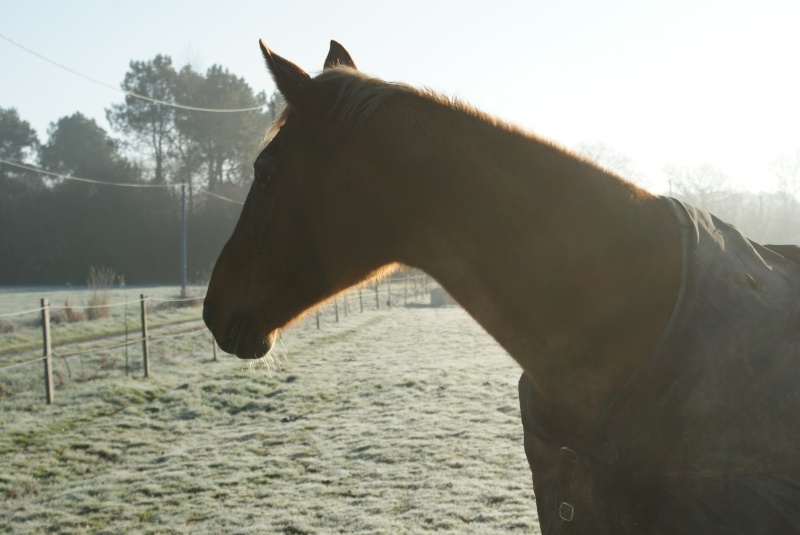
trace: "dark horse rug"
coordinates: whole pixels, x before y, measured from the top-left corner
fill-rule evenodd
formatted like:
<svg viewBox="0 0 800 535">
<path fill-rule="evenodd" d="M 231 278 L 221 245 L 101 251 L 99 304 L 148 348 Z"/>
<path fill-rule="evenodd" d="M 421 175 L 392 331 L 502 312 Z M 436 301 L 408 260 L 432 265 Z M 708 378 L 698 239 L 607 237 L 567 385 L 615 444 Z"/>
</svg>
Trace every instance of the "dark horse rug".
<svg viewBox="0 0 800 535">
<path fill-rule="evenodd" d="M 524 374 L 519 384 L 526 453 L 531 467 L 540 522 L 543 534 L 777 534 L 800 533 L 800 265 L 786 258 L 796 252 L 787 247 L 785 257 L 748 240 L 739 231 L 706 212 L 671 199 L 663 199 L 674 208 L 684 232 L 683 282 L 671 318 L 647 360 L 615 398 L 565 444 L 556 442 L 540 424 L 530 382 Z"/>
</svg>

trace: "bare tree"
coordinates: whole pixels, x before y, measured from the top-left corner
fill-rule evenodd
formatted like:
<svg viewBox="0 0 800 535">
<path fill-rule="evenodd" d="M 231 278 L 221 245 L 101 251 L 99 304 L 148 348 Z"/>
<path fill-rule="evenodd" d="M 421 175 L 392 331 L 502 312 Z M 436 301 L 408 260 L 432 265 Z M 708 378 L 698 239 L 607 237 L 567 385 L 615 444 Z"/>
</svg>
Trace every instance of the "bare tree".
<svg viewBox="0 0 800 535">
<path fill-rule="evenodd" d="M 772 164 L 770 168 L 776 179 L 775 183 L 777 191 L 789 197 L 797 198 L 800 188 L 800 147 L 794 152 L 781 156 Z"/>
<path fill-rule="evenodd" d="M 671 194 L 697 206 L 712 211 L 725 205 L 732 193 L 729 177 L 722 171 L 707 162 L 693 166 L 679 166 L 668 165 L 663 169 L 669 180 Z"/>
<path fill-rule="evenodd" d="M 575 148 L 575 152 L 596 163 L 605 169 L 627 180 L 635 182 L 642 185 L 642 180 L 636 175 L 638 174 L 633 164 L 633 160 L 625 154 L 600 141 L 592 143 L 580 143 Z"/>
<path fill-rule="evenodd" d="M 773 163 L 771 170 L 775 178 L 775 183 L 780 204 L 777 215 L 777 224 L 787 240 L 793 243 L 800 243 L 800 195 L 800 148 L 793 152 L 782 156 Z"/>
</svg>

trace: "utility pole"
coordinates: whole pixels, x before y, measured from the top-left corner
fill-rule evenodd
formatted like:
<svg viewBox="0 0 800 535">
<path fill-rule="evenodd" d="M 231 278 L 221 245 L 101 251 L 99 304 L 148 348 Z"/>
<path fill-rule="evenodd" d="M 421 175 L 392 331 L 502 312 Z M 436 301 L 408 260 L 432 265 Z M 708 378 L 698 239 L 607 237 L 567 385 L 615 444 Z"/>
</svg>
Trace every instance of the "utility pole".
<svg viewBox="0 0 800 535">
<path fill-rule="evenodd" d="M 186 274 L 187 266 L 187 244 L 186 221 L 186 184 L 184 180 L 181 187 L 181 297 L 186 298 L 186 292 L 187 278 Z"/>
</svg>

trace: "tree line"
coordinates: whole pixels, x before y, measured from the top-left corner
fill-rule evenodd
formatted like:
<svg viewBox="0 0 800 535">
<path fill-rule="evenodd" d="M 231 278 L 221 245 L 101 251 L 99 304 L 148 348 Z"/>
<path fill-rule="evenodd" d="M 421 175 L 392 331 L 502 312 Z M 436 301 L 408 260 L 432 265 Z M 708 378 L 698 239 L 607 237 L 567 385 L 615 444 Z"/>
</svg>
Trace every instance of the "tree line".
<svg viewBox="0 0 800 535">
<path fill-rule="evenodd" d="M 734 225 L 752 240 L 762 244 L 800 244 L 800 147 L 794 151 L 777 157 L 763 178 L 761 191 L 747 191 L 736 187 L 725 172 L 709 163 L 682 166 L 666 165 L 663 170 L 668 186 L 659 193 L 673 197 L 709 211 L 724 221 Z M 601 143 L 578 145 L 577 151 L 609 170 L 625 178 L 636 177 L 637 173 L 630 158 Z"/>
<path fill-rule="evenodd" d="M 203 282 L 236 222 L 241 206 L 201 192 L 210 192 L 225 198 L 243 199 L 251 177 L 252 164 L 267 128 L 284 106 L 280 96 L 256 92 L 242 79 L 216 64 L 202 74 L 189 65 L 176 69 L 169 56 L 159 55 L 149 61 L 132 61 L 121 85 L 129 94 L 105 110 L 111 132 L 79 112 L 52 122 L 43 141 L 14 108 L 0 108 L 0 159 L 36 166 L 61 175 L 129 185 L 162 187 L 125 187 L 68 180 L 0 163 L 0 285 L 83 284 L 91 267 L 109 267 L 132 284 L 176 283 L 180 281 L 180 241 L 181 191 L 178 184 L 186 183 L 187 207 L 187 270 L 190 281 Z M 234 113 L 215 113 L 171 106 L 160 102 L 205 109 L 252 109 Z M 152 100 L 141 99 L 132 94 L 149 96 Z"/>
<path fill-rule="evenodd" d="M 131 188 L 65 180 L 0 163 L 0 285 L 83 284 L 91 267 L 111 268 L 132 284 L 173 284 L 180 281 L 180 188 L 170 185 L 187 184 L 188 270 L 189 282 L 203 282 L 237 220 L 241 206 L 201 193 L 208 192 L 227 198 L 243 199 L 251 178 L 251 169 L 265 131 L 284 106 L 281 95 L 256 92 L 243 80 L 217 64 L 202 73 L 188 65 L 177 69 L 168 55 L 158 55 L 150 61 L 131 61 L 121 85 L 128 95 L 105 110 L 111 133 L 79 112 L 58 119 L 49 126 L 44 143 L 14 108 L 0 108 L 0 159 L 28 163 L 59 174 L 121 184 L 164 187 Z M 762 243 L 800 243 L 800 149 L 777 160 L 772 169 L 774 186 L 761 194 L 736 190 L 722 172 L 710 165 L 664 168 L 671 187 L 663 192 L 695 204 L 738 226 L 748 236 Z M 626 179 L 637 176 L 630 159 L 602 144 L 578 146 L 578 150 Z M 251 110 L 233 113 L 217 113 L 186 108 Z M 163 103 L 180 103 L 181 107 Z"/>
</svg>

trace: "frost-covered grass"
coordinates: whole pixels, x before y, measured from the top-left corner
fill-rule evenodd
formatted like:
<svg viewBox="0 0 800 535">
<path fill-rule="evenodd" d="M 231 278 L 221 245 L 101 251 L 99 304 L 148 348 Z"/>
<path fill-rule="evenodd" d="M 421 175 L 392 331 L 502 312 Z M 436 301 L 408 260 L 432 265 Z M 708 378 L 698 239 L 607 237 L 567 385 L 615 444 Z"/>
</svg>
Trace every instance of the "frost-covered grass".
<svg viewBox="0 0 800 535">
<path fill-rule="evenodd" d="M 21 392 L 0 402 L 0 533 L 346 533 L 538 533 L 530 474 L 524 455 L 517 397 L 518 366 L 461 310 L 417 307 L 354 313 L 317 331 L 313 319 L 285 335 L 281 371 L 253 370 L 234 357 L 220 353 L 218 362 L 211 362 L 211 339 L 205 336 L 169 339 L 154 344 L 151 379 L 115 374 L 98 381 L 77 382 L 56 390 L 55 405 L 43 405 L 41 391 Z"/>
</svg>

